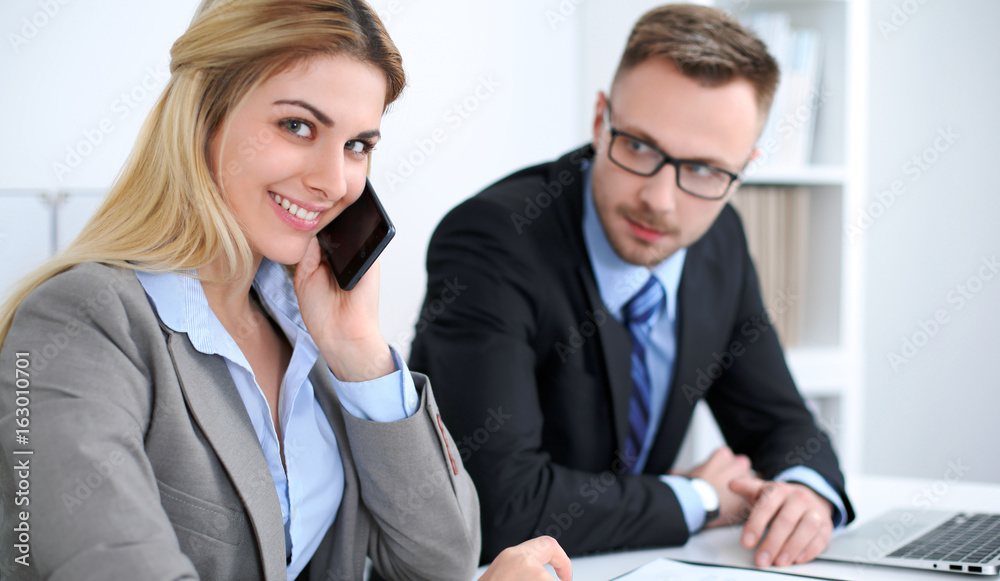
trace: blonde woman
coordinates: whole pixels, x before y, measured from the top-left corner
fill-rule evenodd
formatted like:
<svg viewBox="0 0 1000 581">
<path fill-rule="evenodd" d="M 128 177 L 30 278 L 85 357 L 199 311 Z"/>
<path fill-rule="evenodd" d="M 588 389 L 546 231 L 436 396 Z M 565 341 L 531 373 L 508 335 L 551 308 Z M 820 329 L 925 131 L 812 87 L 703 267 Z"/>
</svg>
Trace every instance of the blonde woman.
<svg viewBox="0 0 1000 581">
<path fill-rule="evenodd" d="M 377 17 L 362 0 L 221 0 L 205 3 L 172 50 L 170 82 L 145 124 L 131 156 L 103 204 L 71 247 L 23 281 L 0 313 L 0 433 L 26 435 L 22 441 L 1 438 L 0 477 L 4 578 L 96 580 L 213 579 L 362 579 L 366 556 L 380 575 L 392 579 L 470 579 L 478 559 L 480 543 L 478 497 L 439 415 L 428 378 L 411 372 L 378 332 L 378 265 L 349 293 L 338 289 L 321 255 L 314 235 L 361 194 L 369 153 L 378 141 L 381 115 L 405 85 L 400 56 Z M 568 560 L 552 539 L 538 539 L 508 551 L 486 575 L 492 579 L 528 579 L 550 560 L 568 578 Z"/>
</svg>

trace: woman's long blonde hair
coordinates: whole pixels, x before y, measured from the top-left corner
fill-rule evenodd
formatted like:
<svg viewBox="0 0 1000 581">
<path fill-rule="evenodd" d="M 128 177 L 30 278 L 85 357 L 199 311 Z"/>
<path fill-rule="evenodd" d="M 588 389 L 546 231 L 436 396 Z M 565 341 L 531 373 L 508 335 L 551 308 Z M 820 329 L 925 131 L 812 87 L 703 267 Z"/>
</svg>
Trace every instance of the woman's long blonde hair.
<svg viewBox="0 0 1000 581">
<path fill-rule="evenodd" d="M 141 129 L 136 144 L 109 193 L 73 243 L 20 281 L 0 309 L 0 347 L 6 337 L 19 304 L 37 287 L 54 276 L 80 263 L 97 262 L 151 272 L 198 270 L 223 254 L 229 267 L 228 277 L 241 278 L 251 275 L 252 253 L 245 235 L 211 174 L 208 161 L 208 140 L 252 89 L 295 63 L 312 56 L 345 54 L 379 68 L 386 76 L 386 106 L 396 99 L 406 83 L 400 56 L 378 17 L 363 0 L 204 0 L 188 29 L 171 47 L 171 78 Z"/>
</svg>

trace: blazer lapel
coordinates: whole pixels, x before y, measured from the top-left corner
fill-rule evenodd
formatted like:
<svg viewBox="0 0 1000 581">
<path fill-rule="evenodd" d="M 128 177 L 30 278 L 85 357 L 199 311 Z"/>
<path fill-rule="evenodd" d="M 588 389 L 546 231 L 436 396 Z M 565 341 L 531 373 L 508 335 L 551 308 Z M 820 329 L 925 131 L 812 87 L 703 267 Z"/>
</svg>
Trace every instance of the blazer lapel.
<svg viewBox="0 0 1000 581">
<path fill-rule="evenodd" d="M 328 374 L 326 362 L 321 357 L 309 374 L 316 398 L 327 417 L 334 433 L 345 473 L 343 496 L 334 522 L 325 536 L 311 563 L 311 575 L 313 579 L 349 579 L 353 573 L 364 570 L 364 555 L 367 548 L 369 532 L 366 521 L 362 519 L 358 508 L 361 504 L 359 480 L 356 474 L 356 466 L 349 443 L 340 403 Z M 355 550 L 356 545 L 361 545 L 364 550 Z M 327 573 L 334 572 L 332 576 Z"/>
<path fill-rule="evenodd" d="M 598 334 L 607 376 L 607 383 L 611 398 L 616 440 L 616 449 L 624 454 L 625 446 L 629 424 L 628 414 L 632 388 L 631 369 L 631 356 L 632 340 L 627 330 L 612 317 L 602 300 L 588 265 L 582 264 L 578 266 L 578 274 L 581 284 L 585 290 L 591 310 L 595 313 L 602 312 L 606 318 L 604 324 L 598 325 Z"/>
<path fill-rule="evenodd" d="M 283 522 L 276 491 L 265 459 L 246 409 L 223 359 L 217 356 L 207 356 L 195 350 L 185 335 L 166 329 L 167 343 L 181 387 L 192 417 L 202 431 L 228 473 L 237 492 L 243 501 L 259 547 L 265 579 L 275 579 L 287 577 L 284 546 Z"/>
</svg>

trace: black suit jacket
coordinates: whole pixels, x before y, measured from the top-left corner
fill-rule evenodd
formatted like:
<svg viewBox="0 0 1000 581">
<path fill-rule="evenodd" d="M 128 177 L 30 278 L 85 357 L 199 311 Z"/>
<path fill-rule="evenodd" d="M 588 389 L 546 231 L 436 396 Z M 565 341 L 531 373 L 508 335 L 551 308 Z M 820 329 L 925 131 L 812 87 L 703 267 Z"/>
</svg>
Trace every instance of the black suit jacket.
<svg viewBox="0 0 1000 581">
<path fill-rule="evenodd" d="M 657 476 L 671 469 L 698 400 L 705 397 L 730 447 L 749 456 L 755 469 L 767 479 L 796 464 L 813 468 L 836 488 L 853 518 L 830 439 L 815 424 L 791 378 L 775 333 L 767 323 L 756 274 L 737 213 L 727 205 L 708 232 L 689 248 L 679 287 L 677 357 L 665 412 L 642 475 L 630 475 L 624 452 L 632 381 L 630 373 L 631 339 L 627 330 L 606 311 L 595 281 L 582 233 L 584 164 L 594 153 L 587 146 L 555 161 L 516 172 L 456 207 L 441 222 L 431 240 L 427 258 L 428 288 L 411 354 L 411 368 L 434 376 L 442 417 L 454 435 L 481 498 L 484 563 L 506 547 L 545 533 L 556 537 L 569 554 L 633 547 L 684 544 L 689 535 L 677 497 Z"/>
</svg>

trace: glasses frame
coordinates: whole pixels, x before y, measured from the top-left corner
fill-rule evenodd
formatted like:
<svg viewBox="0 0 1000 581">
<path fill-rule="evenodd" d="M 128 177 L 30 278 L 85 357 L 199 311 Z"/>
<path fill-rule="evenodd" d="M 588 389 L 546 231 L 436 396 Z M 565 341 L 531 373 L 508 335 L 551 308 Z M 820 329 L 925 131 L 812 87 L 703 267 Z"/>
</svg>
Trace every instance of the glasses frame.
<svg viewBox="0 0 1000 581">
<path fill-rule="evenodd" d="M 611 135 L 611 139 L 607 148 L 608 159 L 621 168 L 631 173 L 644 177 L 651 177 L 660 171 L 664 166 L 669 165 L 673 166 L 675 170 L 675 180 L 678 188 L 686 193 L 701 199 L 710 200 L 721 200 L 729 194 L 735 182 L 741 179 L 741 175 L 719 167 L 696 160 L 674 158 L 652 143 L 612 126 L 610 119 L 611 109 L 611 104 L 607 101 L 604 113 L 604 121 Z M 622 164 L 611 156 L 614 140 L 621 135 L 648 147 L 659 154 L 662 158 L 661 162 L 651 172 L 643 173 Z M 721 172 L 731 179 L 721 195 L 715 196 L 708 196 L 688 190 L 680 182 L 681 164 L 692 164 Z"/>
</svg>

